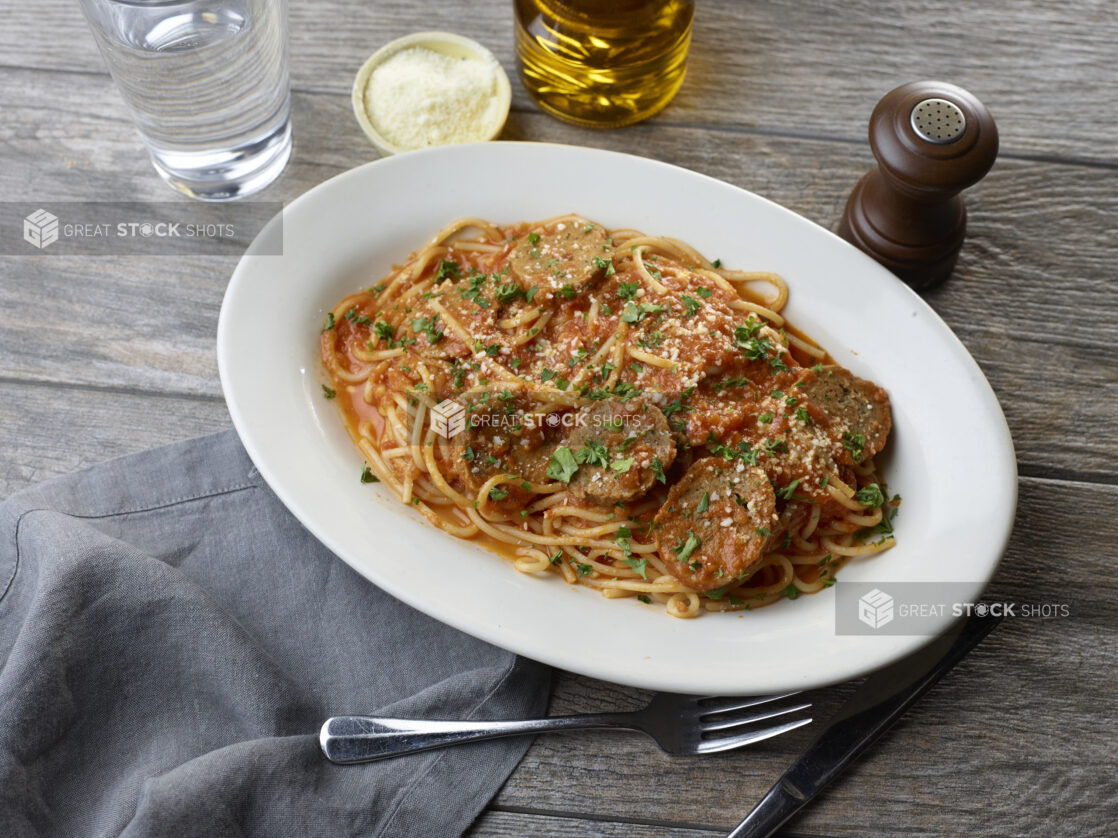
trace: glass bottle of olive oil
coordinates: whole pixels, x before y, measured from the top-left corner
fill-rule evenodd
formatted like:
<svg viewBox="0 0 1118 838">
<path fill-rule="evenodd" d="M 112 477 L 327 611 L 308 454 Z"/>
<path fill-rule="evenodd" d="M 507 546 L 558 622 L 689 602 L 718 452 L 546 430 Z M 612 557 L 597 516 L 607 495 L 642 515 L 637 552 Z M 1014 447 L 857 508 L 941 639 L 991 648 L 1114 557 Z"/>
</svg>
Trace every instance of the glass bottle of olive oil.
<svg viewBox="0 0 1118 838">
<path fill-rule="evenodd" d="M 656 113 L 674 97 L 684 78 L 694 10 L 694 0 L 514 0 L 518 69 L 525 88 L 544 110 L 562 120 L 589 127 L 616 127 L 635 123 Z"/>
</svg>

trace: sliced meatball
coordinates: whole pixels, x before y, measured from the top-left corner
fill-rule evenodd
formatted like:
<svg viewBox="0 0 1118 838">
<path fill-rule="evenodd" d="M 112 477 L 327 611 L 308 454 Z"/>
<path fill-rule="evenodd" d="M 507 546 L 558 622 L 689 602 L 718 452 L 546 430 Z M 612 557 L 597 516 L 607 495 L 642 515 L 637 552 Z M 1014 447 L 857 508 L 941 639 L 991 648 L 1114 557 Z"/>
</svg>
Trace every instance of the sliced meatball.
<svg viewBox="0 0 1118 838">
<path fill-rule="evenodd" d="M 473 497 L 489 479 L 498 474 L 515 475 L 518 479 L 499 484 L 495 494 L 491 491 L 490 499 L 498 509 L 507 512 L 523 508 L 534 494 L 522 484 L 547 482 L 546 467 L 559 441 L 548 424 L 540 421 L 540 415 L 533 412 L 534 403 L 526 399 L 514 399 L 507 402 L 500 402 L 468 415 L 465 429 L 453 438 L 451 449 L 452 466 L 468 496 Z"/>
<path fill-rule="evenodd" d="M 890 404 L 887 392 L 872 382 L 861 379 L 840 366 L 828 366 L 819 371 L 807 369 L 803 378 L 796 386 L 818 407 L 830 417 L 835 432 L 842 445 L 842 452 L 837 459 L 847 464 L 860 462 L 873 456 L 883 448 L 892 426 Z"/>
<path fill-rule="evenodd" d="M 522 290 L 536 287 L 555 293 L 567 285 L 575 292 L 592 284 L 605 274 L 610 263 L 612 252 L 604 227 L 596 223 L 572 221 L 558 223 L 554 232 L 528 235 L 519 240 L 511 255 L 509 262 L 513 276 Z"/>
<path fill-rule="evenodd" d="M 673 463 L 676 454 L 675 444 L 666 418 L 658 408 L 645 402 L 608 399 L 597 403 L 578 415 L 576 425 L 567 442 L 580 466 L 569 486 L 571 493 L 580 498 L 603 506 L 631 500 L 645 494 Z"/>
<path fill-rule="evenodd" d="M 738 583 L 749 577 L 761 562 L 768 534 L 777 523 L 776 500 L 771 484 L 761 468 L 747 466 L 742 462 L 729 463 L 719 458 L 710 457 L 696 461 L 670 492 L 666 501 L 655 517 L 655 525 L 659 533 L 661 557 L 671 574 L 687 587 L 700 592 Z"/>
<path fill-rule="evenodd" d="M 803 527 L 811 513 L 811 504 L 799 501 L 783 502 L 783 507 L 779 510 L 777 520 L 772 526 L 768 527 L 770 533 L 763 548 L 763 552 L 774 550 L 783 549 L 788 539 L 799 532 Z"/>
</svg>

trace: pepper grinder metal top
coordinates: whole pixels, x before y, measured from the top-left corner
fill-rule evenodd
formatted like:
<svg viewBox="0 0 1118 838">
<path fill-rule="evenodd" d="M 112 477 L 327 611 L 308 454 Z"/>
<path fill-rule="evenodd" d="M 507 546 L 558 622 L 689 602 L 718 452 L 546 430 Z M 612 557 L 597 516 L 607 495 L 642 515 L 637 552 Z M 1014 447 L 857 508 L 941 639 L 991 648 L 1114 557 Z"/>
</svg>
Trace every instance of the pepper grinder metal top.
<svg viewBox="0 0 1118 838">
<path fill-rule="evenodd" d="M 926 81 L 904 84 L 888 93 L 875 107 L 869 123 L 869 141 L 878 165 L 860 180 L 850 195 L 837 232 L 915 288 L 929 288 L 945 280 L 952 272 L 965 235 L 967 210 L 960 192 L 980 180 L 992 167 L 998 151 L 998 133 L 993 118 L 983 104 L 966 90 L 946 82 Z"/>
</svg>

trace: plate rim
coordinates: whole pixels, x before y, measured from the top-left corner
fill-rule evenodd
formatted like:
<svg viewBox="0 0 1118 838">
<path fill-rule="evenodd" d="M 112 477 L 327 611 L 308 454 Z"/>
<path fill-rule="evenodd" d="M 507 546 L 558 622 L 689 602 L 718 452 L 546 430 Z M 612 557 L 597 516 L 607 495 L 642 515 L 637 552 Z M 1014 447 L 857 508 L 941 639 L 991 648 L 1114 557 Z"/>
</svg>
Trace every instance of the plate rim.
<svg viewBox="0 0 1118 838">
<path fill-rule="evenodd" d="M 764 205 L 766 210 L 794 218 L 792 223 L 809 225 L 814 236 L 824 232 L 833 245 L 837 243 L 862 260 L 864 269 L 894 284 L 903 284 L 883 267 L 826 228 L 765 197 L 722 180 L 663 161 L 617 151 L 551 143 L 519 142 L 480 143 L 422 150 L 371 161 L 338 174 L 304 192 L 284 208 L 261 231 L 238 262 L 224 294 L 218 320 L 217 347 L 219 375 L 228 410 L 241 442 L 266 483 L 295 518 L 336 556 L 369 581 L 421 612 L 492 644 L 545 663 L 596 678 L 641 688 L 679 691 L 679 681 L 658 675 L 655 669 L 638 673 L 595 665 L 575 655 L 559 653 L 541 655 L 538 645 L 511 635 L 498 624 L 492 626 L 432 613 L 413 593 L 387 577 L 346 558 L 346 549 L 332 533 L 324 530 L 272 468 L 267 453 L 261 449 L 251 431 L 250 422 L 232 385 L 229 356 L 231 304 L 256 260 L 277 258 L 257 254 L 258 245 L 283 232 L 291 214 L 313 204 L 322 194 L 390 167 L 416 165 L 421 159 L 433 156 L 468 155 L 481 148 L 488 154 L 493 148 L 524 149 L 530 154 L 551 152 L 630 160 L 700 180 L 713 187 L 740 193 Z M 1018 496 L 1018 477 L 1012 437 L 998 398 L 976 361 L 947 323 L 914 291 L 906 285 L 902 286 L 908 298 L 926 317 L 930 316 L 941 336 L 950 340 L 955 355 L 968 365 L 983 400 L 995 407 L 997 420 L 990 428 L 998 437 L 1002 479 L 1009 494 L 999 506 L 1002 520 L 990 522 L 998 534 L 992 544 L 997 554 L 976 580 L 957 580 L 975 586 L 975 598 L 982 594 L 998 570 L 1012 534 Z M 872 638 L 884 642 L 890 651 L 875 656 L 858 666 L 849 666 L 829 677 L 762 682 L 764 689 L 737 685 L 723 679 L 721 693 L 766 692 L 771 688 L 807 689 L 855 679 L 917 651 L 939 635 L 889 635 Z M 939 627 L 941 632 L 949 630 L 955 621 L 947 619 Z"/>
</svg>

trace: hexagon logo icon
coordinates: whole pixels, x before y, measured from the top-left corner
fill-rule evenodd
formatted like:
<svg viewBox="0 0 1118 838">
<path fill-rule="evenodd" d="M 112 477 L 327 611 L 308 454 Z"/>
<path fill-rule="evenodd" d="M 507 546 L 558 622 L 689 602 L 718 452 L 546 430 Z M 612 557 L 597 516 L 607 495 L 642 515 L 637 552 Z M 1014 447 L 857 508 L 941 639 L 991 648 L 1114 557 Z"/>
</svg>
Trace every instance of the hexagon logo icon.
<svg viewBox="0 0 1118 838">
<path fill-rule="evenodd" d="M 42 249 L 57 241 L 59 237 L 59 222 L 58 217 L 41 208 L 24 218 L 23 239 L 37 248 Z"/>
<path fill-rule="evenodd" d="M 874 629 L 882 627 L 894 619 L 894 601 L 892 597 L 879 589 L 875 588 L 858 600 L 858 617 L 860 621 Z"/>
<path fill-rule="evenodd" d="M 463 405 L 451 399 L 446 399 L 431 409 L 431 425 L 435 433 L 447 439 L 451 439 L 466 428 L 466 411 Z"/>
</svg>

